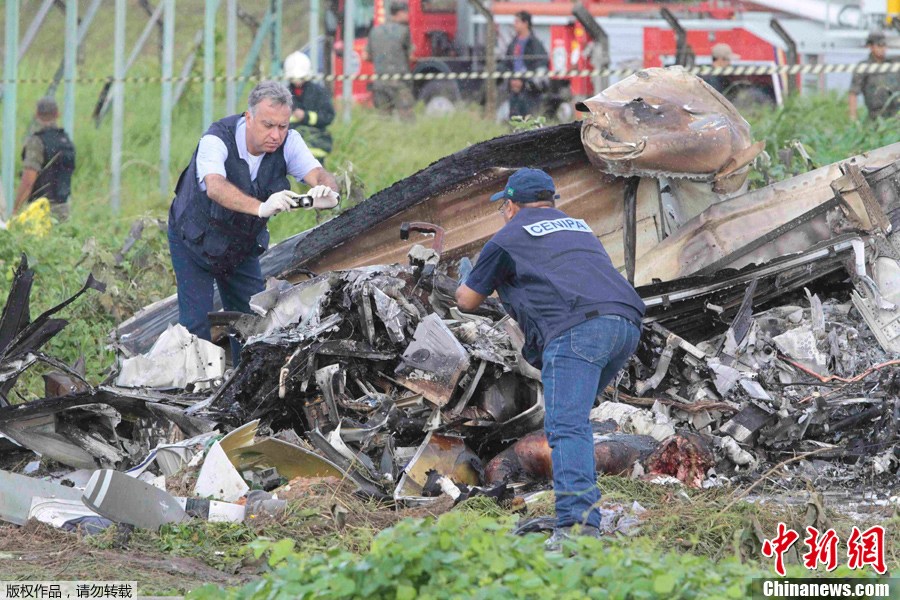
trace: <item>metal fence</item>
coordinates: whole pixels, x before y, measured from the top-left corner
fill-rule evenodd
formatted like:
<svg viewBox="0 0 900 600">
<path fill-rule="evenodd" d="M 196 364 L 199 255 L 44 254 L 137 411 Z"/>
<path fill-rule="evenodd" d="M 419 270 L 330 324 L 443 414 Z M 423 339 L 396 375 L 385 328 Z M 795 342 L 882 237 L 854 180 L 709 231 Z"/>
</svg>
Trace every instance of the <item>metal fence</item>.
<svg viewBox="0 0 900 600">
<path fill-rule="evenodd" d="M 210 123 L 213 117 L 214 93 L 216 58 L 216 19 L 223 5 L 226 15 L 225 47 L 226 86 L 225 99 L 227 111 L 233 112 L 259 62 L 264 45 L 268 42 L 272 59 L 269 73 L 276 77 L 281 74 L 283 8 L 284 0 L 268 0 L 267 8 L 238 72 L 237 23 L 241 10 L 237 0 L 204 0 L 204 26 L 195 35 L 191 49 L 178 77 L 174 73 L 174 58 L 176 0 L 159 0 L 137 40 L 126 55 L 126 32 L 127 0 L 107 0 L 107 4 L 114 4 L 113 73 L 98 113 L 101 119 L 111 108 L 112 116 L 110 197 L 113 210 L 118 212 L 120 205 L 124 107 L 124 84 L 132 67 L 156 27 L 161 30 L 160 75 L 161 91 L 159 123 L 160 135 L 160 189 L 163 194 L 170 192 L 169 167 L 173 107 L 183 93 L 201 48 L 203 65 L 203 123 Z M 16 177 L 18 85 L 24 81 L 49 83 L 46 95 L 55 96 L 58 86 L 63 85 L 62 126 L 73 138 L 75 125 L 75 85 L 83 80 L 78 77 L 76 56 L 104 0 L 90 0 L 80 15 L 78 0 L 42 0 L 23 36 L 19 30 L 21 0 L 5 0 L 5 41 L 2 95 L 2 140 L 0 144 L 0 175 L 7 216 L 12 213 Z M 19 63 L 33 42 L 53 5 L 62 1 L 65 7 L 65 47 L 60 66 L 53 79 L 41 80 L 20 77 Z M 310 0 L 311 12 L 310 32 L 317 36 L 320 0 Z M 147 6 L 149 2 L 138 0 Z"/>
<path fill-rule="evenodd" d="M 278 77 L 281 71 L 284 0 L 265 0 L 266 10 L 261 20 L 254 19 L 241 9 L 237 0 L 204 0 L 203 26 L 195 34 L 179 73 L 175 73 L 174 57 L 176 0 L 161 0 L 153 7 L 150 0 L 136 0 L 148 14 L 148 20 L 127 55 L 125 29 L 129 0 L 81 0 L 86 9 L 79 14 L 79 0 L 42 0 L 23 36 L 19 32 L 21 0 L 5 0 L 5 47 L 2 89 L 2 139 L 0 143 L 0 175 L 7 216 L 11 214 L 14 202 L 16 156 L 18 152 L 16 120 L 18 85 L 22 83 L 48 83 L 46 95 L 54 96 L 59 86 L 63 84 L 62 126 L 73 138 L 75 123 L 75 86 L 79 83 L 102 83 L 106 85 L 95 115 L 100 120 L 111 110 L 112 126 L 110 149 L 110 194 L 112 210 L 120 209 L 125 82 L 159 83 L 161 92 L 159 120 L 160 139 L 159 160 L 159 188 L 162 195 L 170 192 L 170 155 L 173 109 L 190 81 L 203 84 L 202 115 L 204 126 L 213 121 L 215 83 L 225 82 L 225 107 L 228 114 L 233 114 L 248 82 L 254 79 L 264 48 L 268 42 L 270 61 L 269 76 Z M 605 69 L 573 71 L 540 71 L 517 73 L 506 71 L 419 73 L 389 76 L 313 74 L 314 79 L 342 82 L 344 117 L 348 120 L 354 79 L 454 80 L 477 79 L 488 80 L 540 76 L 592 77 L 624 77 L 634 69 Z M 19 63 L 31 45 L 54 4 L 65 5 L 65 47 L 59 67 L 52 78 L 20 77 Z M 76 57 L 103 2 L 114 5 L 114 64 L 112 77 L 103 78 L 79 77 Z M 695 67 L 689 70 L 698 74 L 771 75 L 900 71 L 900 62 L 878 64 L 739 65 L 725 68 Z M 130 78 L 128 74 L 154 31 L 159 28 L 161 44 L 158 76 Z M 216 76 L 216 40 L 217 16 L 225 6 L 225 76 Z M 253 21 L 254 35 L 238 69 L 238 19 Z M 309 40 L 318 40 L 322 0 L 309 0 Z M 344 25 L 344 46 L 353 47 L 354 0 L 345 0 Z M 314 71 L 320 63 L 318 43 L 310 43 L 308 47 Z M 202 49 L 202 76 L 191 75 Z"/>
</svg>

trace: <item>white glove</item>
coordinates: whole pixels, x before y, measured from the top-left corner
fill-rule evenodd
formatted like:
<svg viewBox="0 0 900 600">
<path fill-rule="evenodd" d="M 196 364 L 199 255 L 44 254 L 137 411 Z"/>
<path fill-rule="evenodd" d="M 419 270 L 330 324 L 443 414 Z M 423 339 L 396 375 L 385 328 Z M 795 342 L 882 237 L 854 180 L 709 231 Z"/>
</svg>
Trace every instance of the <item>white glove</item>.
<svg viewBox="0 0 900 600">
<path fill-rule="evenodd" d="M 337 207 L 340 199 L 338 193 L 333 190 L 329 187 L 324 185 L 317 185 L 309 190 L 308 195 L 313 199 L 312 208 L 319 209 L 329 209 Z"/>
<path fill-rule="evenodd" d="M 298 205 L 299 196 L 295 193 L 288 190 L 273 193 L 265 202 L 260 204 L 257 215 L 261 218 L 268 218 L 282 212 L 290 210 Z"/>
</svg>

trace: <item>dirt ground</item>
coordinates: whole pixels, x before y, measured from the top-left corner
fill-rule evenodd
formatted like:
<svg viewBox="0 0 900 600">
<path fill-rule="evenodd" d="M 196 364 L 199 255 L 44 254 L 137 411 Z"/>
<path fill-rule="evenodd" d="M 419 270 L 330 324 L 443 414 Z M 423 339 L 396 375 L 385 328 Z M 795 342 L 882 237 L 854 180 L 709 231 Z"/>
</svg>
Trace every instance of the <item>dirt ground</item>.
<svg viewBox="0 0 900 600">
<path fill-rule="evenodd" d="M 250 580 L 250 575 L 230 575 L 206 565 L 200 559 L 176 557 L 157 551 L 153 552 L 137 549 L 125 550 L 102 550 L 93 547 L 76 534 L 61 531 L 32 520 L 23 527 L 8 525 L 0 526 L 0 561 L 4 580 L 104 580 L 137 581 L 140 594 L 180 594 L 204 584 L 237 585 Z"/>
<path fill-rule="evenodd" d="M 252 518 L 248 524 L 208 524 L 198 521 L 162 533 L 116 531 L 112 528 L 93 538 L 60 530 L 33 520 L 22 527 L 0 523 L 0 579 L 24 581 L 75 580 L 104 580 L 137 581 L 140 595 L 180 595 L 205 584 L 232 586 L 244 584 L 259 576 L 263 569 L 261 563 L 244 551 L 246 543 L 257 537 L 294 539 L 298 547 L 313 551 L 338 546 L 363 553 L 378 532 L 405 518 L 437 515 L 453 507 L 449 499 L 428 507 L 397 510 L 381 507 L 353 495 L 351 486 L 331 479 L 319 480 L 295 480 L 279 490 L 279 497 L 288 501 L 288 512 L 277 518 L 262 516 Z"/>
</svg>

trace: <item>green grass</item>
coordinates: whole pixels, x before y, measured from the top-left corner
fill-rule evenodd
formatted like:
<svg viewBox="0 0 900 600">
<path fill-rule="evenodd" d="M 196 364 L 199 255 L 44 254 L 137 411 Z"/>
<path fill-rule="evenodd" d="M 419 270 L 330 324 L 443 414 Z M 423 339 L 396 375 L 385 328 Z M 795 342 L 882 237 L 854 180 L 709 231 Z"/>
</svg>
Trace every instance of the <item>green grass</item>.
<svg viewBox="0 0 900 600">
<path fill-rule="evenodd" d="M 460 507 L 435 519 L 408 519 L 376 535 L 366 553 L 352 553 L 339 547 L 313 552 L 289 539 L 278 541 L 262 539 L 248 545 L 256 557 L 266 557 L 269 570 L 259 579 L 239 588 L 224 589 L 214 584 L 194 591 L 188 596 L 195 599 L 308 598 L 538 598 L 744 598 L 752 578 L 773 577 L 771 564 L 743 557 L 740 552 L 714 557 L 715 565 L 710 564 L 710 556 L 671 546 L 651 513 L 644 524 L 645 533 L 634 538 L 607 536 L 600 540 L 583 537 L 566 544 L 561 553 L 545 553 L 542 535 L 532 534 L 521 537 L 509 535 L 516 518 L 480 504 Z M 653 511 L 680 516 L 686 529 L 708 522 L 699 512 L 704 509 L 714 516 L 715 505 L 694 494 L 695 510 L 689 515 L 679 503 L 651 504 Z M 841 566 L 831 577 L 873 577 L 869 571 L 852 572 Z M 788 575 L 799 578 L 811 574 L 788 557 Z M 645 499 L 674 492 L 669 487 L 645 491 Z M 784 513 L 778 508 L 766 511 L 774 518 Z M 613 478 L 604 478 L 602 483 L 609 484 Z M 633 488 L 647 485 L 628 483 Z"/>
</svg>

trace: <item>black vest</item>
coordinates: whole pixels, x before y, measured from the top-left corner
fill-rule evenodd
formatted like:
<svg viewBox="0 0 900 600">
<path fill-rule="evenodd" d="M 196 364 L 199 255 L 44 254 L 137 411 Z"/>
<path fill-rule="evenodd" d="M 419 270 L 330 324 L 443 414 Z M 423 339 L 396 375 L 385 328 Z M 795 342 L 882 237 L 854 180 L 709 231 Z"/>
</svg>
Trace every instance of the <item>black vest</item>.
<svg viewBox="0 0 900 600">
<path fill-rule="evenodd" d="M 71 190 L 71 179 L 75 166 L 75 147 L 66 132 L 60 128 L 47 128 L 33 134 L 40 139 L 43 145 L 43 161 L 41 170 L 37 177 L 28 200 L 30 202 L 42 197 L 47 197 L 50 202 L 54 204 L 64 203 L 68 200 Z"/>
<path fill-rule="evenodd" d="M 497 289 L 504 307 L 519 324 L 525 335 L 524 358 L 534 366 L 540 368 L 543 349 L 549 341 L 582 322 L 603 315 L 619 315 L 639 326 L 646 307 L 635 290 L 612 264 L 604 248 L 584 221 L 573 218 L 554 208 L 523 208 L 491 240 L 507 252 L 515 265 L 515 278 Z"/>
<path fill-rule="evenodd" d="M 189 249 L 207 261 L 215 273 L 228 273 L 248 257 L 261 255 L 268 248 L 269 236 L 266 226 L 268 220 L 230 210 L 210 199 L 197 180 L 196 148 L 189 165 L 182 173 L 177 184 L 169 218 Z M 263 201 L 276 192 L 289 189 L 283 143 L 275 152 L 264 154 L 255 180 L 251 181 L 249 165 L 240 157 L 235 138 L 236 125 L 243 116 L 239 114 L 215 121 L 204 135 L 214 135 L 223 141 L 228 151 L 225 162 L 226 180 L 246 194 Z"/>
</svg>

